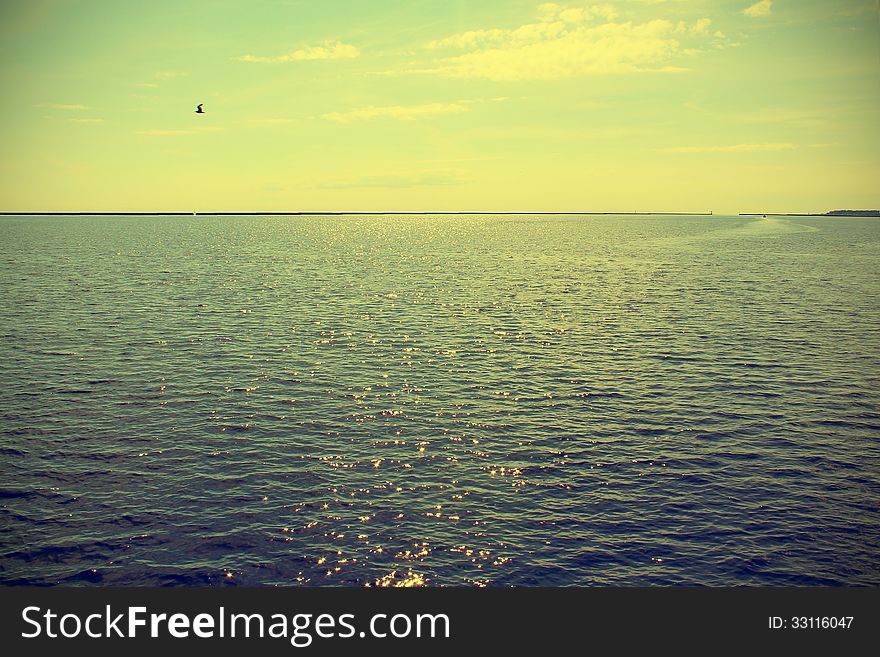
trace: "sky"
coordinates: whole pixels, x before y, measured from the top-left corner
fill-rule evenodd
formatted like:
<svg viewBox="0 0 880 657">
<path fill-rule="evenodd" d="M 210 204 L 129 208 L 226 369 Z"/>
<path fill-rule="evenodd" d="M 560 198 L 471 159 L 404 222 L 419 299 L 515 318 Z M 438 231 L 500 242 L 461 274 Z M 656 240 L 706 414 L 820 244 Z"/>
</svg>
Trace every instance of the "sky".
<svg viewBox="0 0 880 657">
<path fill-rule="evenodd" d="M 0 211 L 153 211 L 535 211 L 822 212 L 834 209 L 880 208 L 880 2 L 874 0 L 620 0 L 606 4 L 512 0 L 206 0 L 4 0 L 0 5 L 0 82 L 3 92 L 0 129 Z"/>
</svg>

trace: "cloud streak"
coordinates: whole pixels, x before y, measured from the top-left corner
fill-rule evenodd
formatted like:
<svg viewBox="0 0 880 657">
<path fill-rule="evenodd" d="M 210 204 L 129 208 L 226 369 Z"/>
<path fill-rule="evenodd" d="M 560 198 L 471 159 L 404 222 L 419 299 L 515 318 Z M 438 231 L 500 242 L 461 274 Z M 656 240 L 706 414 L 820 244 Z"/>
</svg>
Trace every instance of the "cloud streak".
<svg viewBox="0 0 880 657">
<path fill-rule="evenodd" d="M 296 119 L 288 117 L 272 117 L 268 118 L 254 118 L 246 120 L 248 123 L 254 125 L 265 125 L 269 126 L 274 125 L 283 125 L 293 123 Z"/>
<path fill-rule="evenodd" d="M 212 126 L 187 129 L 151 129 L 135 131 L 136 135 L 155 137 L 165 137 L 182 136 L 219 132 L 222 128 Z"/>
<path fill-rule="evenodd" d="M 240 61 L 252 63 L 276 63 L 300 61 L 307 61 L 341 59 L 349 59 L 359 57 L 361 52 L 353 45 L 340 42 L 326 42 L 317 46 L 306 46 L 288 53 L 274 56 L 263 56 L 248 54 L 236 58 Z"/>
<path fill-rule="evenodd" d="M 355 109 L 345 112 L 335 112 L 323 114 L 321 118 L 342 123 L 349 123 L 353 121 L 380 118 L 388 118 L 396 120 L 410 121 L 430 116 L 458 113 L 468 111 L 468 107 L 460 103 L 432 103 L 428 104 L 405 106 L 400 105 L 388 106 L 373 106 Z"/>
<path fill-rule="evenodd" d="M 89 108 L 86 106 L 79 104 L 70 104 L 49 103 L 45 103 L 38 105 L 38 107 L 66 111 L 81 111 Z"/>
<path fill-rule="evenodd" d="M 719 153 L 756 152 L 783 151 L 798 149 L 797 145 L 790 143 L 746 143 L 741 144 L 722 146 L 684 146 L 665 149 L 665 152 L 678 153 L 706 153 L 710 152 Z"/>
<path fill-rule="evenodd" d="M 365 177 L 349 181 L 326 182 L 318 186 L 322 188 L 333 189 L 382 188 L 408 188 L 430 186 L 449 186 L 462 184 L 467 182 L 454 174 L 439 172 L 425 172 L 420 174 L 408 175 L 389 175 Z"/>
</svg>

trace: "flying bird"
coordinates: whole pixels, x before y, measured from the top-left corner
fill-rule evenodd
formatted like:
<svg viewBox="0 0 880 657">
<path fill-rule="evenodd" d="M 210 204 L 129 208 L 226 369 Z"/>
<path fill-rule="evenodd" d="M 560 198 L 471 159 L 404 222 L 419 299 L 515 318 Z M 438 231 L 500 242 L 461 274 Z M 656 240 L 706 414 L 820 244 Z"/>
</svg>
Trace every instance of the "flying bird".
<svg viewBox="0 0 880 657">
<path fill-rule="evenodd" d="M 200 103 L 195 111 L 195 113 L 205 113 L 203 109 L 203 104 Z"/>
</svg>

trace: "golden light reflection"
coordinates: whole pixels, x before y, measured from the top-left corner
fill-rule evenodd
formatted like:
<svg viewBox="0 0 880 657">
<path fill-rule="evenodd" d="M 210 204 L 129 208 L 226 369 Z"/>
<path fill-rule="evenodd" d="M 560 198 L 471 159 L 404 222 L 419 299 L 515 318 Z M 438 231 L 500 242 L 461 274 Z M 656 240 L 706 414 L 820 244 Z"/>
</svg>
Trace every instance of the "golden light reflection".
<svg viewBox="0 0 880 657">
<path fill-rule="evenodd" d="M 374 582 L 373 586 L 380 587 L 422 587 L 426 585 L 427 581 L 425 576 L 410 570 L 406 574 L 401 574 L 394 570 Z M 369 582 L 365 586 L 370 587 Z"/>
</svg>

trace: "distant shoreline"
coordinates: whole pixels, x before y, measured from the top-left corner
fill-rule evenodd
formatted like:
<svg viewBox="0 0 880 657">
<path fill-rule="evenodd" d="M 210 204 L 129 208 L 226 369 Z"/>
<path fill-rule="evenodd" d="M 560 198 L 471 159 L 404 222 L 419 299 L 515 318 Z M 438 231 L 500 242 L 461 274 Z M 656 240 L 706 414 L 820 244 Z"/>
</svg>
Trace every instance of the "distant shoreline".
<svg viewBox="0 0 880 657">
<path fill-rule="evenodd" d="M 880 210 L 836 210 L 823 213 L 770 213 L 766 212 L 748 213 L 740 213 L 739 216 L 780 216 L 803 217 L 880 217 Z"/>
<path fill-rule="evenodd" d="M 58 212 L 17 212 L 1 211 L 0 216 L 194 216 L 412 216 L 451 215 L 472 216 L 476 215 L 503 216 L 542 215 L 560 216 L 731 216 L 722 214 L 716 215 L 712 212 L 631 212 L 565 211 L 555 212 L 541 211 L 537 212 L 523 211 L 359 211 L 266 211 L 244 212 L 225 211 L 207 212 L 105 212 L 78 211 Z M 740 213 L 736 216 L 797 217 L 880 217 L 880 210 L 836 210 L 823 213 L 776 213 L 762 212 Z"/>
<path fill-rule="evenodd" d="M 0 216 L 311 216 L 386 215 L 619 215 L 642 216 L 656 215 L 679 216 L 713 216 L 712 212 L 699 213 L 693 212 L 540 212 L 518 211 L 491 212 L 475 211 L 313 211 L 286 211 L 274 212 L 261 211 L 257 212 L 0 212 Z"/>
</svg>

